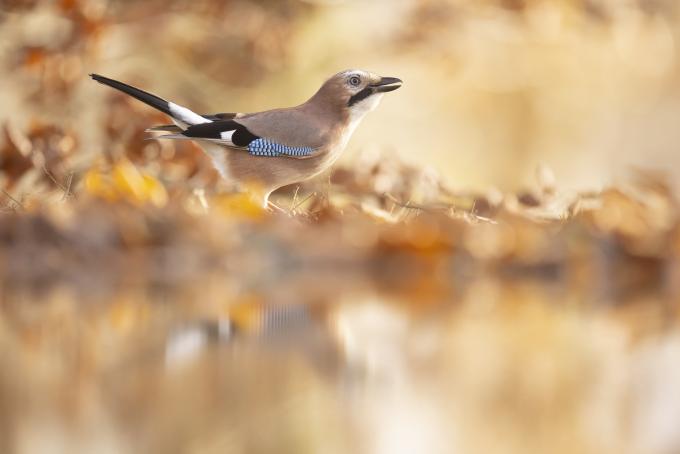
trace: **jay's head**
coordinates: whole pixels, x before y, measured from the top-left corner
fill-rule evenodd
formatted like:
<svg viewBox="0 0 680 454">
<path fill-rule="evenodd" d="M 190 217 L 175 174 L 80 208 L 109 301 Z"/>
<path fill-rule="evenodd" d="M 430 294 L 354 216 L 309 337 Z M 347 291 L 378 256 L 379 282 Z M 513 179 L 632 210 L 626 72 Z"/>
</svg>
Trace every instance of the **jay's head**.
<svg viewBox="0 0 680 454">
<path fill-rule="evenodd" d="M 398 89 L 403 84 L 400 79 L 392 77 L 382 77 L 366 71 L 353 69 L 341 72 L 333 76 L 325 82 L 317 94 L 326 101 L 349 113 L 350 117 L 360 116 L 376 107 L 384 93 Z"/>
</svg>

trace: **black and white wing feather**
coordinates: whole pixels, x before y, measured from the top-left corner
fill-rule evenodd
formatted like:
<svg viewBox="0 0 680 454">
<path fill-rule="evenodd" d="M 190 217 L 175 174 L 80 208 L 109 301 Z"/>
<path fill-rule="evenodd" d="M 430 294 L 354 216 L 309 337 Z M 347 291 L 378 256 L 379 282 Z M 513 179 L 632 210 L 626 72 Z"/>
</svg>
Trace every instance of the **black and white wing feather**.
<svg viewBox="0 0 680 454">
<path fill-rule="evenodd" d="M 164 139 L 175 139 L 206 140 L 237 149 L 245 150 L 253 156 L 265 156 L 276 157 L 280 156 L 302 158 L 311 156 L 315 149 L 311 147 L 290 146 L 254 134 L 244 125 L 236 121 L 241 115 L 234 113 L 220 113 L 208 115 L 200 115 L 185 107 L 176 104 L 150 93 L 116 80 L 95 74 L 90 75 L 96 81 L 125 93 L 170 116 L 176 125 L 162 125 L 151 128 L 147 131 L 169 132 L 173 133 L 157 137 Z"/>
<path fill-rule="evenodd" d="M 151 127 L 146 129 L 145 132 L 164 132 L 181 133 L 185 128 L 181 128 L 174 124 L 170 125 L 159 125 Z M 243 114 L 235 113 L 218 113 L 216 114 L 202 114 L 201 116 L 206 119 L 212 121 L 229 120 L 237 117 Z"/>
<path fill-rule="evenodd" d="M 220 120 L 207 123 L 203 123 L 190 126 L 185 130 L 175 134 L 159 136 L 160 139 L 175 139 L 206 140 L 229 147 L 244 150 L 254 156 L 279 157 L 289 157 L 302 158 L 311 156 L 315 150 L 311 147 L 299 147 L 281 144 L 254 134 L 245 126 L 234 120 Z"/>
</svg>

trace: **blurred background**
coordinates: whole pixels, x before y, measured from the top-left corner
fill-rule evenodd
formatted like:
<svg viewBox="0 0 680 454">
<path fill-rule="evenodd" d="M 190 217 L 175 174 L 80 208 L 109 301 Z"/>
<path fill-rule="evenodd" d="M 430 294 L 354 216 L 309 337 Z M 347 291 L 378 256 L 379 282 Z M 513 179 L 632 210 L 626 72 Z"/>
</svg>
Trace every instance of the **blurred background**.
<svg viewBox="0 0 680 454">
<path fill-rule="evenodd" d="M 631 167 L 652 168 L 678 177 L 680 86 L 678 3 L 671 0 L 486 0 L 264 1 L 167 1 L 121 2 L 100 0 L 20 1 L 4 0 L 1 7 L 0 120 L 22 127 L 31 121 L 53 122 L 77 133 L 82 159 L 95 159 L 102 149 L 102 121 L 116 95 L 89 80 L 86 74 L 95 72 L 126 81 L 202 111 L 254 111 L 300 103 L 307 99 L 329 75 L 346 68 L 356 67 L 403 78 L 406 83 L 397 95 L 385 99 L 384 106 L 364 120 L 343 159 L 355 161 L 360 150 L 371 149 L 439 170 L 455 188 L 516 190 L 532 180 L 537 164 L 548 165 L 564 188 L 595 189 L 627 177 Z M 125 109 L 149 112 L 143 105 L 125 105 Z"/>
<path fill-rule="evenodd" d="M 478 453 L 483 454 L 572 453 L 680 454 L 680 204 L 676 195 L 680 173 L 680 3 L 675 0 L 0 0 L 0 453 Z M 333 175 L 280 191 L 276 198 L 286 213 L 265 213 L 246 196 L 225 192 L 206 157 L 194 144 L 147 141 L 144 129 L 168 118 L 88 78 L 95 72 L 136 85 L 203 113 L 261 110 L 304 102 L 329 75 L 352 66 L 403 79 L 405 84 L 362 122 Z"/>
</svg>

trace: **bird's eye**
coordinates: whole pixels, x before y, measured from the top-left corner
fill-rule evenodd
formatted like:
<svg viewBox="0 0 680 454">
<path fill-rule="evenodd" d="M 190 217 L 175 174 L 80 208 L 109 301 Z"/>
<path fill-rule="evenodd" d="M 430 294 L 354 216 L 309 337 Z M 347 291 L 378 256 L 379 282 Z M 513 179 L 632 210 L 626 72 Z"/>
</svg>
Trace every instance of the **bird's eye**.
<svg viewBox="0 0 680 454">
<path fill-rule="evenodd" d="M 350 85 L 355 86 L 355 87 L 360 85 L 361 81 L 360 77 L 358 76 L 353 76 L 349 78 L 349 81 Z"/>
</svg>

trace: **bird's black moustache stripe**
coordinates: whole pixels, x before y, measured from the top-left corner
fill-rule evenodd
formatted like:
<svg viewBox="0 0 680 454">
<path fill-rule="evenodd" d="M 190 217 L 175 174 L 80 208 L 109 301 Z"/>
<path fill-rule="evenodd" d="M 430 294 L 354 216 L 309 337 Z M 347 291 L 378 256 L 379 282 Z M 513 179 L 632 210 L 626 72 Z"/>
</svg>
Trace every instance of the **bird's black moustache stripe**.
<svg viewBox="0 0 680 454">
<path fill-rule="evenodd" d="M 348 102 L 348 106 L 350 107 L 358 102 L 363 100 L 365 99 L 374 93 L 374 90 L 370 87 L 366 87 L 351 97 Z"/>
</svg>

